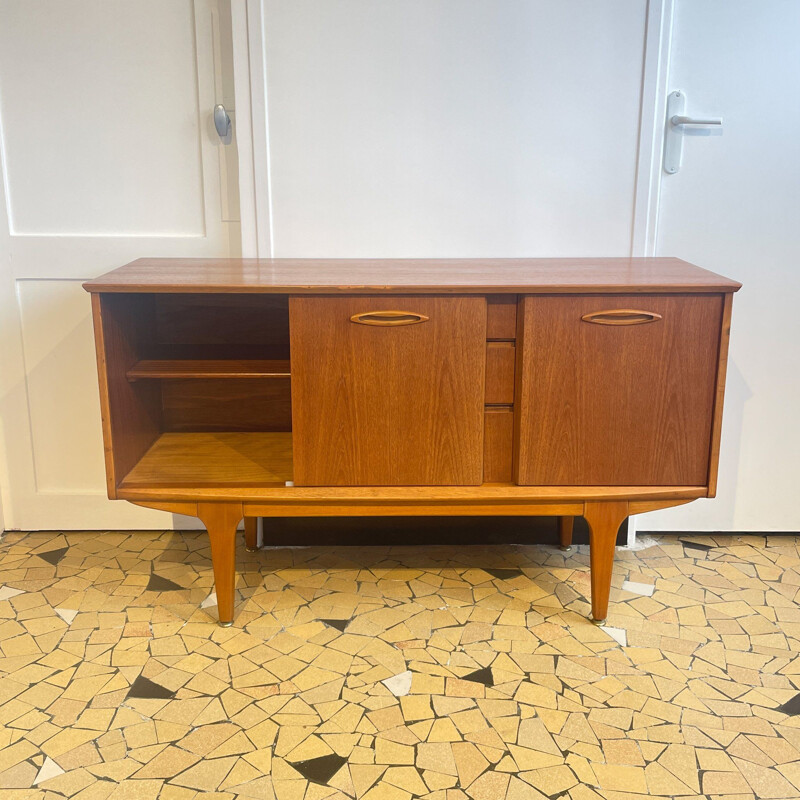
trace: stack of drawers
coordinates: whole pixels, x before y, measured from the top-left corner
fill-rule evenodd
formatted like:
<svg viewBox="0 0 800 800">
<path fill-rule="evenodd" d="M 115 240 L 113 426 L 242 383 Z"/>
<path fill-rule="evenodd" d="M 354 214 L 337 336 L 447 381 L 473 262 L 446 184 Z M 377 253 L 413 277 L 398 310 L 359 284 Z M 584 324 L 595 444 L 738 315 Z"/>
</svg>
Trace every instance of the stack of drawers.
<svg viewBox="0 0 800 800">
<path fill-rule="evenodd" d="M 517 311 L 517 295 L 493 295 L 487 297 L 487 338 L 484 427 L 484 483 L 506 482 L 512 482 L 512 464 L 514 411 Z"/>
</svg>

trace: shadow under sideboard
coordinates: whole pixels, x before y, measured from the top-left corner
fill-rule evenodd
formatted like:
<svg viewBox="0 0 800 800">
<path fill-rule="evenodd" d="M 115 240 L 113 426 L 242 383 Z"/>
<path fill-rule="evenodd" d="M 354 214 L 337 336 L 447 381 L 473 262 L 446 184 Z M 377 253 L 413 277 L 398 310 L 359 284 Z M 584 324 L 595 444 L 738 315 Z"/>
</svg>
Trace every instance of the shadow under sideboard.
<svg viewBox="0 0 800 800">
<path fill-rule="evenodd" d="M 264 546 L 315 546 L 436 545 L 537 544 L 558 546 L 558 517 L 499 517 L 288 517 L 264 518 Z M 574 523 L 573 544 L 589 544 L 588 527 L 583 517 L 576 517 Z M 627 519 L 620 528 L 617 539 L 617 546 L 626 545 L 628 524 Z"/>
</svg>

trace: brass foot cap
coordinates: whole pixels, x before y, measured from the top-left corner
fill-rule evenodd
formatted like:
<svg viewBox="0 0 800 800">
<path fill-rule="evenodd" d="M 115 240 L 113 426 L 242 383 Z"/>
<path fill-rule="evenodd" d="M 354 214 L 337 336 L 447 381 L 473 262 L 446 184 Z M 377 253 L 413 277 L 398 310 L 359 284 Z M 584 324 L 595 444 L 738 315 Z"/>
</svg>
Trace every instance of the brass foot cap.
<svg viewBox="0 0 800 800">
<path fill-rule="evenodd" d="M 254 553 L 258 552 L 260 548 L 256 547 L 257 548 L 252 548 L 246 547 L 245 550 L 249 553 Z"/>
<path fill-rule="evenodd" d="M 595 619 L 592 619 L 591 622 L 596 625 L 600 626 L 605 625 L 606 621 L 606 619 L 599 620 Z"/>
<path fill-rule="evenodd" d="M 218 623 L 220 627 L 231 627 L 233 623 L 232 622 L 223 622 L 221 621 Z"/>
<path fill-rule="evenodd" d="M 568 546 L 560 546 L 559 549 L 563 552 L 571 552 L 572 550 L 572 546 L 570 545 L 566 545 Z"/>
</svg>

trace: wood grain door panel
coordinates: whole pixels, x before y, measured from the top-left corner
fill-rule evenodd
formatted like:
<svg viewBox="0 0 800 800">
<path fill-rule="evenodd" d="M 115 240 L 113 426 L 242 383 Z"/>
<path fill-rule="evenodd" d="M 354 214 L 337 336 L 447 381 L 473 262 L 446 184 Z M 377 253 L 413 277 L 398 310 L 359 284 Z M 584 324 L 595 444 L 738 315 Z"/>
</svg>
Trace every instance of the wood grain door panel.
<svg viewBox="0 0 800 800">
<path fill-rule="evenodd" d="M 291 297 L 290 314 L 294 480 L 297 485 L 474 485 L 482 483 L 486 310 L 485 298 L 478 296 L 357 296 L 335 297 Z M 379 311 L 402 311 L 428 318 L 414 324 L 357 324 L 351 316 Z"/>
<path fill-rule="evenodd" d="M 525 296 L 521 302 L 522 342 L 518 341 L 516 481 L 523 485 L 707 485 L 710 443 L 723 304 L 723 295 L 640 295 Z M 594 317 L 600 324 L 582 319 L 587 315 L 616 310 L 645 311 L 661 317 L 649 323 L 640 315 Z"/>
</svg>

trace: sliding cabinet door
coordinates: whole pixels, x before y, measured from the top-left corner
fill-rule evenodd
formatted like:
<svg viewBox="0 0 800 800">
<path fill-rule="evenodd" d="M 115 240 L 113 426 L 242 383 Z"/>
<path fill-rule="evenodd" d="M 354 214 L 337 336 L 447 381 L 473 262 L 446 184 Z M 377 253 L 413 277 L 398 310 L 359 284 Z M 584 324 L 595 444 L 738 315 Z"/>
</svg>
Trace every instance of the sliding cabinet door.
<svg viewBox="0 0 800 800">
<path fill-rule="evenodd" d="M 581 296 L 526 296 L 522 302 L 523 324 L 518 399 L 517 483 L 528 485 L 661 485 L 705 486 L 708 482 L 710 449 L 723 305 L 722 295 L 587 295 Z"/>
<path fill-rule="evenodd" d="M 465 485 L 482 483 L 486 305 L 484 297 L 354 296 L 346 297 L 295 297 L 290 299 L 290 313 L 294 478 L 297 485 Z"/>
</svg>

